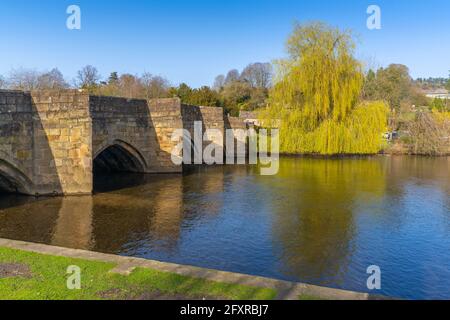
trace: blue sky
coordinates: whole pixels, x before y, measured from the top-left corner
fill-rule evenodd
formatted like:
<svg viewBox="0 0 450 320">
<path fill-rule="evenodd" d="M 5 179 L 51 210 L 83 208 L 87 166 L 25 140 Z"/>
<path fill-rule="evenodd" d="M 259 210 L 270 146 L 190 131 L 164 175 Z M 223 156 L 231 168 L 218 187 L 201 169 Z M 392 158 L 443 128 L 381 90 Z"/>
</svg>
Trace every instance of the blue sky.
<svg viewBox="0 0 450 320">
<path fill-rule="evenodd" d="M 294 21 L 305 22 L 313 20 L 320 20 L 342 28 L 351 28 L 358 35 L 359 43 L 357 55 L 374 66 L 382 66 L 391 63 L 403 63 L 410 67 L 413 77 L 447 76 L 450 69 L 450 1 L 446 0 L 353 0 L 317 0 L 313 1 L 293 0 L 193 0 L 189 1 L 173 0 L 94 0 L 44 0 L 40 1 L 24 0 L 1 0 L 0 5 L 0 27 L 1 33 L 0 74 L 7 75 L 11 68 L 25 67 L 45 71 L 57 66 L 70 81 L 78 70 L 88 63 L 96 66 L 105 78 L 112 71 L 138 73 L 145 71 L 165 76 L 174 84 L 185 82 L 193 86 L 211 85 L 215 76 L 232 68 L 241 69 L 251 62 L 265 62 L 284 56 L 284 42 L 292 29 Z M 371 31 L 366 28 L 366 8 L 373 3 L 379 5 L 382 11 L 382 29 Z M 82 30 L 68 30 L 66 26 L 66 8 L 72 4 L 80 5 L 82 15 Z"/>
</svg>

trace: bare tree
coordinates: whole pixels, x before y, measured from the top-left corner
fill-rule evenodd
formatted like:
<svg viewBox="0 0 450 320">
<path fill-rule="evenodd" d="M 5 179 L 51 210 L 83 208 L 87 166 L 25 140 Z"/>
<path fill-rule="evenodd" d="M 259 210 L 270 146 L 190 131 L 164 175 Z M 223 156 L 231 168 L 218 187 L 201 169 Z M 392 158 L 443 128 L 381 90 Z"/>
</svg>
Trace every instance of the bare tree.
<svg viewBox="0 0 450 320">
<path fill-rule="evenodd" d="M 38 88 L 39 78 L 40 74 L 36 70 L 20 68 L 18 69 L 14 69 L 10 72 L 8 80 L 8 85 L 11 89 L 29 91 L 34 90 Z"/>
<path fill-rule="evenodd" d="M 239 80 L 240 76 L 239 70 L 233 69 L 228 72 L 226 77 L 225 80 L 225 84 L 228 84 Z"/>
<path fill-rule="evenodd" d="M 225 83 L 225 76 L 223 75 L 218 75 L 215 79 L 213 87 L 214 90 L 219 91 L 224 87 Z"/>
<path fill-rule="evenodd" d="M 4 89 L 8 86 L 7 85 L 6 81 L 4 77 L 0 75 L 0 89 Z"/>
<path fill-rule="evenodd" d="M 419 112 L 416 120 L 411 122 L 408 126 L 408 130 L 412 141 L 412 151 L 414 154 L 431 155 L 443 155 L 448 154 L 450 147 L 450 121 L 443 119 L 438 119 L 431 113 Z"/>
<path fill-rule="evenodd" d="M 167 96 L 169 87 L 170 86 L 168 80 L 160 76 L 154 76 L 149 73 L 144 73 L 141 78 L 141 81 L 144 88 L 145 94 L 144 98 L 149 99 L 162 98 Z"/>
<path fill-rule="evenodd" d="M 119 77 L 119 84 L 120 96 L 123 96 L 129 98 L 138 98 L 142 97 L 143 89 L 143 87 L 139 77 L 131 74 L 124 74 Z"/>
<path fill-rule="evenodd" d="M 57 68 L 53 68 L 50 72 L 44 73 L 39 76 L 37 80 L 37 88 L 41 90 L 46 89 L 64 89 L 69 87 L 62 74 Z"/>
<path fill-rule="evenodd" d="M 78 86 L 81 88 L 87 89 L 91 89 L 98 85 L 98 81 L 99 81 L 101 77 L 96 68 L 91 65 L 87 65 L 82 69 L 78 72 L 76 81 Z"/>
<path fill-rule="evenodd" d="M 243 71 L 240 78 L 244 81 L 248 82 L 252 87 L 257 88 L 268 88 L 271 86 L 272 76 L 272 65 L 269 63 L 254 63 L 248 65 Z"/>
</svg>

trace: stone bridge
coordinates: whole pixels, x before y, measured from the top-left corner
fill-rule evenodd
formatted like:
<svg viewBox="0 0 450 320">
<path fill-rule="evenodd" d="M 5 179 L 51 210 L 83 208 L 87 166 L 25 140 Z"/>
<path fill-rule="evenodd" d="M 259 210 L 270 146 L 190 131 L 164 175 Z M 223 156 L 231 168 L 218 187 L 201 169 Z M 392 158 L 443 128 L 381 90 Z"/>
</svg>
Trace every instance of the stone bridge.
<svg viewBox="0 0 450 320">
<path fill-rule="evenodd" d="M 245 128 L 246 124 L 240 118 L 231 118 L 224 116 L 223 108 L 190 106 L 182 105 L 178 98 L 151 100 L 150 101 L 112 97 L 93 96 L 83 91 L 73 90 L 25 92 L 21 91 L 0 90 L 0 190 L 31 195 L 64 195 L 89 194 L 93 192 L 94 172 L 104 172 L 117 171 L 143 173 L 182 173 L 183 166 L 174 165 L 171 159 L 171 151 L 178 142 L 170 141 L 174 130 L 183 128 L 193 131 L 193 121 L 202 121 L 203 129 L 214 128 L 222 131 L 228 128 Z M 225 141 L 213 141 L 222 145 Z"/>
</svg>

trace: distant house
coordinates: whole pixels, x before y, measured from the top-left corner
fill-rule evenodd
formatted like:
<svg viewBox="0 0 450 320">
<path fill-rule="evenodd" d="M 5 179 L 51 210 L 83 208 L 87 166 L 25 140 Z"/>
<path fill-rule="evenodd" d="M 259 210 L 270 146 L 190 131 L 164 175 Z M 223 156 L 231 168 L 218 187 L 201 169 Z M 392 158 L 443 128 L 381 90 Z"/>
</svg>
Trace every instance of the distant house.
<svg viewBox="0 0 450 320">
<path fill-rule="evenodd" d="M 447 90 L 443 89 L 437 89 L 433 90 L 429 90 L 425 92 L 426 97 L 434 99 L 449 99 L 450 101 L 450 94 Z"/>
<path fill-rule="evenodd" d="M 259 126 L 260 124 L 257 114 L 255 112 L 247 111 L 240 111 L 239 117 L 244 120 L 244 122 L 248 124 L 248 125 Z"/>
</svg>

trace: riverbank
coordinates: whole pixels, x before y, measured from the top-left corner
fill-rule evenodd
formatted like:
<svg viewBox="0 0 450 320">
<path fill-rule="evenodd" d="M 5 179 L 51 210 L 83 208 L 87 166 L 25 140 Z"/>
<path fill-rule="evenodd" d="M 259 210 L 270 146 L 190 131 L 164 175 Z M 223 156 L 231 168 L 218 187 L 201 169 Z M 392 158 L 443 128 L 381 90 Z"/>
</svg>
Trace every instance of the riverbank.
<svg viewBox="0 0 450 320">
<path fill-rule="evenodd" d="M 450 156 L 450 149 L 448 153 L 436 154 L 424 154 L 411 152 L 409 148 L 401 144 L 394 144 L 374 154 L 335 154 L 331 155 L 313 154 L 296 154 L 280 153 L 280 156 L 288 158 L 301 158 L 324 159 L 354 159 L 371 157 L 378 156 L 408 156 L 431 157 L 446 157 Z"/>
<path fill-rule="evenodd" d="M 291 300 L 320 299 L 363 300 L 375 298 L 366 294 L 271 279 L 161 262 L 137 258 L 125 257 L 82 250 L 72 249 L 12 240 L 0 239 L 0 299 L 74 300 L 83 299 L 91 300 L 104 299 L 120 300 L 127 299 L 142 299 L 146 300 L 159 299 L 179 300 L 190 299 L 253 300 L 287 299 Z M 69 266 L 76 266 L 80 268 L 81 290 L 71 290 L 67 288 L 67 280 L 71 275 L 66 272 Z"/>
</svg>

